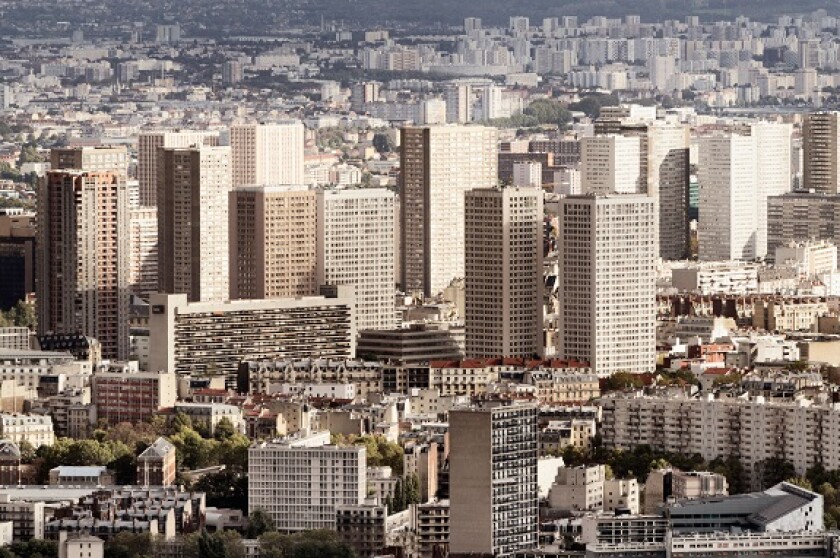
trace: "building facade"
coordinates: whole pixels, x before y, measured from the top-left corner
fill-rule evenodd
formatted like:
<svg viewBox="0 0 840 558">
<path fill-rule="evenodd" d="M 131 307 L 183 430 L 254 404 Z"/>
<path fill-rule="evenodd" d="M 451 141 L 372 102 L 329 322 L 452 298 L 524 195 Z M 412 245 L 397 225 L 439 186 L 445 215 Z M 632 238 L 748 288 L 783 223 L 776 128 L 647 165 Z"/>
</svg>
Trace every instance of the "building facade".
<svg viewBox="0 0 840 558">
<path fill-rule="evenodd" d="M 637 195 L 614 196 L 570 196 L 560 201 L 558 248 L 561 273 L 559 278 L 562 322 L 556 354 L 563 359 L 589 363 L 596 375 L 605 376 L 618 371 L 651 372 L 655 369 L 655 264 L 656 254 L 655 203 L 652 197 Z"/>
<path fill-rule="evenodd" d="M 96 338 L 101 344 L 103 356 L 107 358 L 127 358 L 129 346 L 128 328 L 129 278 L 128 192 L 123 174 L 109 172 L 91 172 L 75 170 L 48 172 L 40 187 L 38 199 L 38 280 L 37 287 L 39 333 L 80 334 Z"/>
<path fill-rule="evenodd" d="M 464 276 L 464 193 L 470 189 L 494 186 L 497 182 L 497 133 L 495 129 L 477 126 L 431 126 L 405 128 L 401 130 L 401 182 L 400 186 L 401 222 L 400 227 L 403 288 L 406 292 L 418 292 L 428 296 L 444 290 L 454 278 Z"/>
<path fill-rule="evenodd" d="M 158 173 L 157 181 L 158 221 L 158 292 L 171 293 L 186 293 L 190 301 L 227 300 L 229 295 L 229 218 L 229 192 L 231 188 L 230 147 L 163 148 L 157 153 Z"/>
<path fill-rule="evenodd" d="M 141 132 L 138 138 L 138 160 L 137 169 L 139 185 L 139 205 L 157 207 L 158 183 L 158 157 L 160 148 L 184 148 L 199 145 L 215 146 L 219 144 L 219 137 L 218 132 L 177 130 L 179 131 L 153 131 Z"/>
<path fill-rule="evenodd" d="M 383 188 L 367 188 L 356 190 L 320 190 L 317 196 L 318 218 L 317 249 L 317 280 L 319 284 L 342 285 L 353 287 L 356 299 L 356 325 L 358 330 L 387 330 L 396 327 L 396 288 L 394 243 L 395 231 L 395 194 Z"/>
<path fill-rule="evenodd" d="M 529 187 L 521 188 L 510 187 L 501 189 L 478 189 L 467 192 L 465 202 L 465 303 L 466 357 L 539 357 L 543 351 L 543 316 L 542 303 L 543 269 L 543 193 L 541 189 Z"/>
<path fill-rule="evenodd" d="M 501 556 L 511 556 L 517 552 L 537 547 L 538 512 L 537 460 L 538 456 L 537 408 L 527 405 L 512 405 L 470 410 L 454 410 L 449 413 L 450 459 L 450 553 Z"/>
<path fill-rule="evenodd" d="M 286 186 L 248 186 L 235 188 L 230 193 L 230 294 L 231 300 L 307 296 L 315 295 L 318 291 L 317 272 L 317 193 L 304 187 Z"/>
<path fill-rule="evenodd" d="M 230 128 L 230 142 L 232 154 L 232 179 L 235 187 L 250 185 L 304 185 L 304 125 L 299 121 L 286 121 L 281 123 L 236 125 Z"/>
</svg>

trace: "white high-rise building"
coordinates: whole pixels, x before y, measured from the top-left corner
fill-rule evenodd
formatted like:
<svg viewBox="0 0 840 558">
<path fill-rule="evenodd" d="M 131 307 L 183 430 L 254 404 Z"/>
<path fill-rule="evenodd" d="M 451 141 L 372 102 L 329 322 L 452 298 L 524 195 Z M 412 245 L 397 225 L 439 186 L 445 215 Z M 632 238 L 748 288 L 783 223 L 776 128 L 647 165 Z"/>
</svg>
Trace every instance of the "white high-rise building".
<svg viewBox="0 0 840 558">
<path fill-rule="evenodd" d="M 271 516 L 277 529 L 285 533 L 317 529 L 334 530 L 337 510 L 340 506 L 362 504 L 367 494 L 366 477 L 366 449 L 362 446 L 343 446 L 330 445 L 330 431 L 323 431 L 306 437 L 254 445 L 248 451 L 248 492 L 249 512 L 260 510 Z"/>
<path fill-rule="evenodd" d="M 235 187 L 250 185 L 299 185 L 304 183 L 304 125 L 299 121 L 287 121 L 279 123 L 239 125 L 231 127 L 230 138 L 232 157 L 232 180 Z"/>
<path fill-rule="evenodd" d="M 699 204 L 701 216 L 698 227 L 699 256 L 701 260 L 725 260 L 761 258 L 767 256 L 767 198 L 789 192 L 791 188 L 791 125 L 760 121 L 739 133 L 723 134 L 700 138 L 699 182 L 700 186 Z"/>
<path fill-rule="evenodd" d="M 408 127 L 401 130 L 401 237 L 401 250 L 404 290 L 408 292 L 421 292 L 428 296 L 444 290 L 453 279 L 464 276 L 464 193 L 470 189 L 491 187 L 497 185 L 497 130 L 488 126 L 444 126 Z"/>
<path fill-rule="evenodd" d="M 214 301 L 227 300 L 229 295 L 229 193 L 231 189 L 230 146 L 213 147 L 163 148 L 158 155 L 158 274 L 159 292 L 187 294 L 189 301 Z"/>
<path fill-rule="evenodd" d="M 138 160 L 139 202 L 141 206 L 157 206 L 156 199 L 158 189 L 157 182 L 157 156 L 160 148 L 182 148 L 197 145 L 204 145 L 213 146 L 219 144 L 219 133 L 214 131 L 182 131 L 153 131 L 140 133 L 138 140 Z"/>
<path fill-rule="evenodd" d="M 790 192 L 792 188 L 791 153 L 792 149 L 792 125 L 786 123 L 758 122 L 751 125 L 750 129 L 757 146 L 756 221 L 756 257 L 766 257 L 768 253 L 767 240 L 767 203 L 768 197 L 782 195 Z"/>
<path fill-rule="evenodd" d="M 588 362 L 599 376 L 606 376 L 619 371 L 638 373 L 655 371 L 655 276 L 656 253 L 655 202 L 651 197 L 640 195 L 623 195 L 605 196 L 585 195 L 566 197 L 559 202 L 558 256 L 560 269 L 559 283 L 562 319 L 557 353 L 560 358 Z"/>
<path fill-rule="evenodd" d="M 581 141 L 581 187 L 584 194 L 639 193 L 642 179 L 641 172 L 640 138 L 630 136 L 606 135 L 602 136 L 585 137 Z"/>
<path fill-rule="evenodd" d="M 446 88 L 445 93 L 446 110 L 447 112 L 446 118 L 448 123 L 464 124 L 471 121 L 473 114 L 472 106 L 473 96 L 472 85 L 461 83 L 454 83 Z"/>
<path fill-rule="evenodd" d="M 700 152 L 698 178 L 700 186 L 699 201 L 701 216 L 698 226 L 699 260 L 716 261 L 743 259 L 749 260 L 756 258 L 756 235 L 757 159 L 755 139 L 751 136 L 734 134 L 701 137 L 699 146 Z"/>
<path fill-rule="evenodd" d="M 508 187 L 501 189 L 476 189 L 466 193 L 465 210 L 466 247 L 465 294 L 466 351 L 467 357 L 518 357 L 529 358 L 543 354 L 543 315 L 542 306 L 543 262 L 543 193 L 541 189 Z"/>
<path fill-rule="evenodd" d="M 129 273 L 129 286 L 133 294 L 146 298 L 152 293 L 157 292 L 158 286 L 158 229 L 157 212 L 154 207 L 136 207 L 129 210 L 129 246 L 130 250 Z"/>
<path fill-rule="evenodd" d="M 676 65 L 675 60 L 672 56 L 654 56 L 649 59 L 648 63 L 651 85 L 661 92 L 665 92 L 669 90 L 672 78 L 675 76 Z"/>
<path fill-rule="evenodd" d="M 384 188 L 320 190 L 317 197 L 317 255 L 316 276 L 318 285 L 348 285 L 354 287 L 356 302 L 356 330 L 389 329 L 396 327 L 395 292 L 396 288 L 394 243 L 395 233 L 395 194 Z"/>
<path fill-rule="evenodd" d="M 659 207 L 657 218 L 658 226 L 659 255 L 663 258 L 675 260 L 684 258 L 689 252 L 689 221 L 688 217 L 689 195 L 689 127 L 679 124 L 668 124 L 658 121 L 647 126 L 646 148 L 647 154 L 647 193 L 656 199 Z"/>
</svg>

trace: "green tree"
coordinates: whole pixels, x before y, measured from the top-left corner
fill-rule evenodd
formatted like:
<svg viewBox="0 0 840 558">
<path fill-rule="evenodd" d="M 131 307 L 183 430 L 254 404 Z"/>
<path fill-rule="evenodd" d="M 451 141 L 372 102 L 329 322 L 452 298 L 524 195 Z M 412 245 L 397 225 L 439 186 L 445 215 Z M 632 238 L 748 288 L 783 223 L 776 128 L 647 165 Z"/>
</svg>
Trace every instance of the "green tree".
<svg viewBox="0 0 840 558">
<path fill-rule="evenodd" d="M 228 469 L 215 473 L 205 475 L 195 483 L 194 490 L 206 493 L 207 506 L 233 508 L 247 512 L 248 506 L 248 480 L 246 474 Z"/>
<path fill-rule="evenodd" d="M 106 540 L 105 547 L 105 555 L 111 558 L 139 558 L 151 555 L 153 548 L 152 538 L 149 533 L 140 533 L 120 532 Z"/>
<path fill-rule="evenodd" d="M 250 539 L 257 538 L 268 532 L 275 531 L 276 528 L 272 517 L 263 510 L 257 509 L 250 513 L 248 517 L 248 524 L 246 532 L 246 537 Z"/>
<path fill-rule="evenodd" d="M 411 473 L 406 476 L 404 486 L 405 500 L 406 506 L 420 503 L 420 482 L 416 473 Z"/>
<path fill-rule="evenodd" d="M 525 115 L 533 117 L 540 124 L 554 124 L 561 128 L 565 128 L 571 120 L 571 115 L 564 105 L 558 101 L 549 99 L 540 99 L 531 103 L 524 111 Z"/>
<path fill-rule="evenodd" d="M 382 154 L 392 152 L 395 150 L 395 146 L 389 134 L 381 132 L 378 132 L 374 134 L 372 142 L 374 147 L 377 151 Z"/>
<path fill-rule="evenodd" d="M 644 381 L 640 375 L 627 372 L 617 372 L 601 381 L 601 390 L 604 392 L 625 390 L 628 389 L 638 389 L 644 386 Z"/>
<path fill-rule="evenodd" d="M 569 105 L 569 110 L 583 112 L 589 117 L 593 119 L 600 117 L 601 108 L 607 106 L 617 106 L 620 100 L 614 95 L 593 94 L 584 97 L 579 101 Z"/>
<path fill-rule="evenodd" d="M 217 424 L 214 433 L 214 438 L 219 441 L 224 440 L 230 439 L 236 432 L 234 425 L 228 417 L 223 417 Z"/>
<path fill-rule="evenodd" d="M 406 509 L 407 505 L 406 493 L 405 489 L 404 484 L 401 478 L 398 478 L 395 485 L 394 492 L 393 503 L 394 507 L 393 512 L 400 512 Z"/>
</svg>

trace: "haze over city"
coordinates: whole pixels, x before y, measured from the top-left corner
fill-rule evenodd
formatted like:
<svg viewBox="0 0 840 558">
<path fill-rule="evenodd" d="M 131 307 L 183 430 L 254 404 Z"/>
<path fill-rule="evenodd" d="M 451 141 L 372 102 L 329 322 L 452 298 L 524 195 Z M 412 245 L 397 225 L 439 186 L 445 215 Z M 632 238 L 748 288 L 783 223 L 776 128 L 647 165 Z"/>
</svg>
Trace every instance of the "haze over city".
<svg viewBox="0 0 840 558">
<path fill-rule="evenodd" d="M 838 6 L 827 1 L 681 0 L 554 1 L 202 0 L 0 0 L 0 558 L 622 558 L 837 557 L 840 538 L 840 25 Z"/>
</svg>

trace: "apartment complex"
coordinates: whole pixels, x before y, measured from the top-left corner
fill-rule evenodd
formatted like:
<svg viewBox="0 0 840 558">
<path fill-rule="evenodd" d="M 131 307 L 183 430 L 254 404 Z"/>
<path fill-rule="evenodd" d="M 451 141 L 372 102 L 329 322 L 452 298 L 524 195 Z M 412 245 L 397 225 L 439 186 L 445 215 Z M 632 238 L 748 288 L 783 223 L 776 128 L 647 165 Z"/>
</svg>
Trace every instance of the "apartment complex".
<svg viewBox="0 0 840 558">
<path fill-rule="evenodd" d="M 229 295 L 229 251 L 228 224 L 229 192 L 231 188 L 230 147 L 163 148 L 157 153 L 158 173 L 157 179 L 158 225 L 158 263 L 159 293 L 186 293 L 190 301 L 226 300 Z"/>
<path fill-rule="evenodd" d="M 39 333 L 80 334 L 96 338 L 101 344 L 103 356 L 107 358 L 127 358 L 129 345 L 128 333 L 129 275 L 128 195 L 124 175 L 118 173 L 70 170 L 48 172 L 39 189 L 38 204 L 38 276 L 37 288 Z"/>
<path fill-rule="evenodd" d="M 92 402 L 96 407 L 98 419 L 105 419 L 111 426 L 122 422 L 136 423 L 146 421 L 160 409 L 173 406 L 177 400 L 177 376 L 170 372 L 139 372 L 135 370 L 124 370 L 114 369 L 109 371 L 97 371 L 92 378 Z"/>
<path fill-rule="evenodd" d="M 659 256 L 665 259 L 676 260 L 683 259 L 689 252 L 689 156 L 690 132 L 688 126 L 656 122 L 645 127 L 647 134 L 642 143 L 642 151 L 647 174 L 646 179 L 646 193 L 658 200 L 658 234 Z"/>
<path fill-rule="evenodd" d="M 542 301 L 543 271 L 543 193 L 541 189 L 508 187 L 501 189 L 478 189 L 467 192 L 465 202 L 465 300 L 466 356 L 471 357 L 533 357 L 543 353 L 543 318 Z"/>
<path fill-rule="evenodd" d="M 501 556 L 511 556 L 518 552 L 537 547 L 538 515 L 538 497 L 537 474 L 538 447 L 537 408 L 529 405 L 490 405 L 483 409 L 453 410 L 449 412 L 450 462 L 450 553 Z"/>
<path fill-rule="evenodd" d="M 811 239 L 816 240 L 827 240 L 833 242 L 835 246 L 840 245 L 840 195 L 793 193 L 768 198 L 767 216 L 768 236 L 768 254 L 775 254 L 776 249 L 791 242 L 799 242 Z"/>
<path fill-rule="evenodd" d="M 311 358 L 352 358 L 355 354 L 355 336 L 354 297 L 340 286 L 334 297 L 319 296 L 295 298 L 244 300 L 214 303 L 189 303 L 186 296 L 157 294 L 151 297 L 150 346 L 156 347 L 150 356 L 150 369 L 179 373 L 225 375 L 231 388 L 235 387 L 239 363 L 245 359 Z"/>
<path fill-rule="evenodd" d="M 317 193 L 318 218 L 317 223 L 317 263 L 316 272 L 318 284 L 351 286 L 354 290 L 356 303 L 356 326 L 358 330 L 387 330 L 396 327 L 395 228 L 395 195 L 385 188 L 367 188 L 361 189 L 322 190 Z"/>
<path fill-rule="evenodd" d="M 43 445 L 50 446 L 54 444 L 55 438 L 52 418 L 48 415 L 14 414 L 0 414 L 0 439 L 12 442 L 19 446 L 24 439 L 36 449 Z"/>
<path fill-rule="evenodd" d="M 230 128 L 230 142 L 232 154 L 232 180 L 235 187 L 250 185 L 297 185 L 304 184 L 304 125 L 299 121 L 286 121 L 281 123 L 236 125 Z"/>
<path fill-rule="evenodd" d="M 766 460 L 776 457 L 791 462 L 801 475 L 813 464 L 819 462 L 829 471 L 840 467 L 840 418 L 836 409 L 818 405 L 806 406 L 793 403 L 770 402 L 761 397 L 748 400 L 739 399 L 633 397 L 616 396 L 602 399 L 603 421 L 601 432 L 606 448 L 627 449 L 646 444 L 657 450 L 687 455 L 698 454 L 708 461 L 720 457 L 734 457 L 740 460 L 747 475 L 754 480 L 760 479 Z"/>
<path fill-rule="evenodd" d="M 316 192 L 302 186 L 249 186 L 236 188 L 230 192 L 230 299 L 254 299 L 317 295 L 318 285 L 316 270 L 318 260 L 317 245 L 317 205 Z"/>
<path fill-rule="evenodd" d="M 136 207 L 129 210 L 129 247 L 130 251 L 129 260 L 129 285 L 133 294 L 146 298 L 152 293 L 158 291 L 158 227 L 157 210 L 153 207 Z"/>
<path fill-rule="evenodd" d="M 337 511 L 344 506 L 362 504 L 366 496 L 366 448 L 358 446 L 341 447 L 330 444 L 330 433 L 325 431 L 300 438 L 255 444 L 248 450 L 248 499 L 249 511 L 262 510 L 272 517 L 278 530 L 285 533 L 317 529 L 335 530 Z"/>
<path fill-rule="evenodd" d="M 464 276 L 464 194 L 468 189 L 493 187 L 497 182 L 497 132 L 494 128 L 451 125 L 447 126 L 409 127 L 401 129 L 401 229 L 401 260 L 403 288 L 406 292 L 419 292 L 429 296 L 445 289 L 453 278 Z"/>
<path fill-rule="evenodd" d="M 157 206 L 158 186 L 158 157 L 160 148 L 183 148 L 202 145 L 213 146 L 220 144 L 218 132 L 204 131 L 149 131 L 140 133 L 138 140 L 138 159 L 137 170 L 139 185 L 139 206 Z"/>
<path fill-rule="evenodd" d="M 805 115 L 802 130 L 803 164 L 803 186 L 806 191 L 834 195 L 840 193 L 838 186 L 838 180 L 840 173 L 840 129 L 838 125 L 839 112 L 817 112 Z"/>
<path fill-rule="evenodd" d="M 619 371 L 652 372 L 655 367 L 655 266 L 656 253 L 655 204 L 653 198 L 639 195 L 591 196 L 570 196 L 559 201 L 558 257 L 561 271 L 558 279 L 562 319 L 557 350 L 559 358 L 589 363 L 596 374 L 603 377 Z"/>
</svg>

